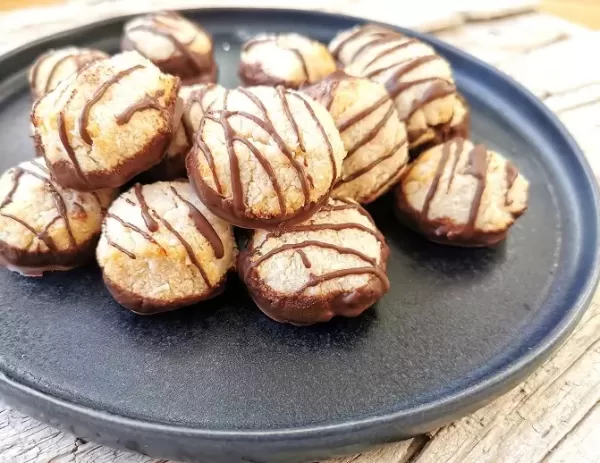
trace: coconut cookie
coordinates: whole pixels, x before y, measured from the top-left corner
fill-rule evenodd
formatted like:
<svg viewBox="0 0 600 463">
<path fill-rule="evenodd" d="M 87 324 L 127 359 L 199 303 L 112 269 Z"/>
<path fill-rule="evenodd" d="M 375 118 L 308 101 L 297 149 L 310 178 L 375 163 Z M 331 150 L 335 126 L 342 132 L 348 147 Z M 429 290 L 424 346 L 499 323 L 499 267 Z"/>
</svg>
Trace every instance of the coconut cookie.
<svg viewBox="0 0 600 463">
<path fill-rule="evenodd" d="M 474 145 L 469 141 L 458 138 L 426 151 L 407 169 L 395 191 L 398 218 L 433 241 L 445 244 L 472 247 L 493 245 L 504 239 L 517 218 L 526 211 L 528 199 L 528 182 L 511 162 L 482 145 Z"/>
<path fill-rule="evenodd" d="M 459 98 L 449 63 L 435 52 L 433 48 L 421 41 L 378 26 L 368 25 L 343 32 L 334 39 L 330 46 L 337 58 L 347 61 L 346 72 L 371 79 L 384 85 L 390 96 L 395 102 L 399 117 L 406 122 L 410 149 L 412 149 L 444 136 L 444 132 L 455 116 L 455 110 L 460 109 Z"/>
<path fill-rule="evenodd" d="M 276 321 L 301 325 L 325 322 L 338 315 L 350 317 L 358 316 L 382 297 L 389 288 L 389 283 L 386 273 L 386 263 L 389 251 L 384 239 L 367 212 L 359 204 L 347 199 L 331 199 L 322 209 L 307 221 L 281 231 L 256 230 L 247 249 L 240 254 L 238 265 L 239 272 L 252 297 L 260 309 Z"/>
<path fill-rule="evenodd" d="M 193 135 L 199 127 L 203 116 L 212 102 L 218 97 L 223 95 L 225 89 L 217 84 L 209 83 L 181 87 L 179 95 L 182 111 L 182 116 L 173 139 L 166 152 L 164 159 L 157 165 L 144 174 L 144 178 L 150 179 L 154 181 L 163 180 L 172 180 L 187 177 L 185 159 L 193 143 Z"/>
<path fill-rule="evenodd" d="M 92 257 L 99 236 L 104 213 L 114 196 L 114 191 L 108 189 L 85 193 L 63 188 L 52 179 L 42 159 L 36 158 L 8 170 L 0 178 L 0 265 L 27 276 L 41 276 L 44 272 L 58 270 L 68 270 L 88 262 Z"/>
<path fill-rule="evenodd" d="M 60 83 L 58 87 L 37 101 L 32 110 L 32 121 L 37 149 L 45 158 L 52 175 L 62 186 L 82 191 L 90 191 L 101 188 L 121 186 L 133 177 L 158 163 L 163 157 L 166 149 L 172 138 L 179 79 L 163 73 L 149 61 L 134 52 L 118 54 L 110 59 L 95 62 Z"/>
<path fill-rule="evenodd" d="M 122 41 L 122 47 L 124 51 L 134 50 L 150 60 L 164 72 L 180 77 L 184 84 L 215 82 L 217 77 L 217 65 L 214 58 L 212 38 L 205 30 L 175 12 L 162 11 L 135 18 L 126 24 Z"/>
<path fill-rule="evenodd" d="M 137 184 L 118 198 L 109 209 L 103 227 L 102 234 L 97 250 L 97 259 L 103 273 L 105 284 L 115 299 L 123 306 L 139 314 L 151 314 L 172 310 L 214 297 L 224 289 L 227 272 L 235 267 L 236 247 L 231 226 L 211 213 L 192 193 L 188 183 L 184 181 L 160 182 L 144 186 Z"/>
<path fill-rule="evenodd" d="M 201 199 L 213 213 L 237 226 L 245 228 L 270 228 L 303 221 L 316 212 L 329 196 L 342 171 L 342 162 L 346 155 L 342 140 L 332 118 L 327 109 L 307 96 L 281 87 L 251 87 L 227 91 L 211 105 L 196 134 L 195 144 L 187 158 L 187 169 L 191 184 Z"/>
<path fill-rule="evenodd" d="M 325 79 L 303 90 L 317 101 L 326 106 L 336 123 L 348 154 L 343 164 L 342 173 L 332 195 L 351 198 L 360 203 L 370 203 L 385 193 L 397 182 L 408 159 L 408 146 L 405 125 L 399 118 L 394 104 L 383 86 L 364 78 L 349 76 L 340 70 Z"/>
<path fill-rule="evenodd" d="M 29 72 L 28 78 L 33 98 L 38 99 L 56 87 L 64 79 L 79 71 L 85 66 L 92 62 L 102 59 L 109 58 L 109 55 L 99 50 L 85 48 L 71 47 L 63 48 L 49 51 L 40 56 L 34 63 Z"/>
<path fill-rule="evenodd" d="M 252 39 L 243 45 L 239 73 L 242 82 L 246 85 L 282 85 L 286 87 L 297 89 L 304 84 L 316 82 L 336 70 L 336 64 L 327 47 L 320 43 L 298 34 L 281 34 L 279 35 L 263 35 Z"/>
</svg>

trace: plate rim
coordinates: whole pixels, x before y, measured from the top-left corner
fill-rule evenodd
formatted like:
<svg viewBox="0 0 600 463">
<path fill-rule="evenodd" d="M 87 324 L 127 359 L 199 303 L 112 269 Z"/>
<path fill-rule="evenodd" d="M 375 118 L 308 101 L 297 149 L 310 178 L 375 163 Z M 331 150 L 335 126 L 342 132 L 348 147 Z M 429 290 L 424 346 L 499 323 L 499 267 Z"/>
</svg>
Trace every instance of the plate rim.
<svg viewBox="0 0 600 463">
<path fill-rule="evenodd" d="M 33 400 L 41 400 L 48 405 L 90 420 L 97 420 L 106 426 L 124 426 L 140 431 L 183 436 L 195 439 L 215 441 L 228 441 L 232 440 L 258 443 L 294 440 L 310 440 L 321 441 L 328 436 L 337 435 L 344 444 L 361 443 L 352 432 L 364 432 L 382 426 L 386 428 L 404 422 L 413 422 L 413 428 L 441 420 L 446 421 L 453 415 L 461 415 L 477 407 L 489 398 L 494 398 L 510 389 L 535 371 L 537 367 L 559 348 L 573 330 L 589 306 L 597 286 L 600 273 L 600 246 L 587 258 L 592 260 L 591 270 L 579 284 L 582 290 L 575 297 L 572 305 L 556 325 L 531 349 L 520 355 L 518 359 L 498 368 L 488 377 L 477 381 L 461 390 L 453 392 L 439 399 L 407 409 L 368 417 L 349 419 L 338 423 L 318 424 L 293 428 L 278 428 L 258 430 L 227 430 L 209 429 L 162 423 L 118 415 L 75 403 L 52 395 L 13 379 L 0 368 L 0 386 L 6 398 L 13 395 L 10 390 Z M 174 9 L 184 14 L 218 14 L 237 13 L 301 15 L 318 20 L 339 20 L 357 24 L 370 23 L 382 25 L 419 38 L 424 38 L 437 49 L 441 49 L 469 62 L 508 85 L 517 92 L 526 104 L 544 118 L 550 130 L 555 132 L 570 151 L 570 157 L 577 162 L 592 193 L 591 199 L 596 213 L 594 224 L 596 242 L 599 238 L 600 222 L 600 193 L 596 179 L 583 151 L 556 115 L 525 87 L 499 69 L 464 51 L 430 34 L 350 15 L 321 11 L 286 8 L 236 7 L 211 7 Z M 19 46 L 0 56 L 0 67 L 33 49 L 103 27 L 111 25 L 148 12 L 148 11 L 111 17 L 54 33 Z M 23 66 L 16 71 L 0 72 L 0 82 L 8 80 L 13 73 L 23 71 Z"/>
</svg>

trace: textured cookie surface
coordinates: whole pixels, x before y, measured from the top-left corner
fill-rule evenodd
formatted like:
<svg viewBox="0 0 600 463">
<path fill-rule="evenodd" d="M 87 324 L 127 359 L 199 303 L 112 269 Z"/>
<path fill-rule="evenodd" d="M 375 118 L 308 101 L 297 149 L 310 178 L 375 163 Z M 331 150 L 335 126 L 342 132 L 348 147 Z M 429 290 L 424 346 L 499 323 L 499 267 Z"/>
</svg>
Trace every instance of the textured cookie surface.
<svg viewBox="0 0 600 463">
<path fill-rule="evenodd" d="M 147 173 L 154 180 L 171 180 L 186 177 L 185 159 L 193 143 L 194 133 L 198 130 L 201 120 L 211 103 L 218 97 L 223 95 L 226 89 L 216 84 L 210 83 L 208 84 L 197 84 L 181 87 L 179 94 L 181 109 L 181 118 L 172 141 L 168 148 L 164 159 Z"/>
<path fill-rule="evenodd" d="M 56 87 L 58 83 L 81 69 L 86 65 L 100 59 L 107 59 L 109 55 L 99 50 L 85 48 L 71 47 L 66 47 L 55 50 L 50 50 L 39 57 L 34 63 L 30 70 L 28 77 L 32 93 L 35 99 L 39 98 Z"/>
<path fill-rule="evenodd" d="M 383 84 L 394 101 L 400 118 L 406 122 L 410 148 L 414 148 L 436 138 L 436 128 L 447 126 L 453 118 L 458 96 L 449 63 L 434 51 L 432 47 L 418 40 L 378 26 L 366 25 L 342 32 L 331 42 L 330 47 L 335 57 L 346 66 L 345 70 L 350 74 L 362 76 Z"/>
<path fill-rule="evenodd" d="M 78 73 L 64 80 L 53 90 L 37 101 L 32 110 L 32 119 L 38 151 L 44 155 L 54 178 L 63 186 L 85 191 L 106 187 L 119 187 L 137 174 L 146 170 L 161 161 L 173 132 L 173 119 L 179 86 L 179 79 L 162 73 L 156 66 L 135 52 L 119 54 L 107 60 L 96 61 Z"/>
<path fill-rule="evenodd" d="M 336 64 L 327 47 L 318 42 L 297 34 L 283 34 L 279 35 L 263 35 L 252 39 L 243 45 L 239 74 L 245 85 L 282 85 L 286 87 L 298 89 L 303 84 L 316 82 L 336 70 Z"/>
<path fill-rule="evenodd" d="M 471 142 L 458 138 L 426 151 L 408 168 L 395 192 L 399 218 L 434 241 L 463 246 L 483 246 L 495 244 L 505 238 L 507 232 L 514 222 L 527 209 L 528 193 L 528 183 L 511 162 L 482 145 L 474 146 Z"/>
<path fill-rule="evenodd" d="M 49 172 L 42 159 L 38 158 L 31 161 L 24 162 L 4 173 L 0 178 L 0 262 L 3 266 L 26 275 L 39 276 L 45 271 L 58 270 L 67 270 L 87 262 L 91 257 L 100 232 L 103 215 L 114 196 L 113 190 L 102 190 L 86 193 L 63 188 L 51 179 Z"/>
<path fill-rule="evenodd" d="M 351 198 L 361 203 L 370 203 L 386 192 L 397 182 L 408 159 L 408 148 L 405 125 L 399 118 L 394 104 L 383 86 L 364 78 L 349 76 L 342 71 L 338 71 L 325 79 L 302 90 L 326 106 L 336 123 L 348 154 L 344 161 L 342 174 L 334 190 L 334 196 Z"/>
<path fill-rule="evenodd" d="M 384 239 L 367 212 L 355 202 L 347 199 L 330 199 L 326 205 L 309 220 L 282 231 L 256 230 L 247 249 L 240 254 L 238 269 L 241 276 L 258 306 L 269 316 L 278 321 L 302 325 L 328 321 L 336 315 L 357 316 L 377 301 L 390 287 L 385 273 L 388 249 Z"/>
<path fill-rule="evenodd" d="M 193 194 L 188 183 L 184 181 L 156 183 L 142 186 L 138 184 L 117 198 L 108 211 L 97 250 L 97 259 L 102 271 L 107 287 L 118 302 L 137 313 L 148 314 L 171 310 L 215 296 L 223 290 L 227 272 L 235 267 L 236 249 L 231 226 L 212 214 Z"/>
<path fill-rule="evenodd" d="M 250 87 L 229 91 L 213 102 L 196 135 L 195 143 L 187 159 L 187 169 L 190 180 L 200 198 L 214 213 L 235 225 L 246 228 L 271 228 L 282 224 L 302 221 L 314 213 L 328 197 L 341 172 L 342 162 L 346 155 L 342 140 L 332 118 L 327 109 L 307 96 L 281 87 Z"/>
<path fill-rule="evenodd" d="M 215 82 L 217 75 L 217 65 L 214 59 L 212 38 L 204 29 L 174 12 L 162 11 L 135 18 L 126 24 L 122 44 L 123 51 L 135 50 L 153 62 L 164 72 L 178 76 L 188 85 L 195 83 Z"/>
</svg>

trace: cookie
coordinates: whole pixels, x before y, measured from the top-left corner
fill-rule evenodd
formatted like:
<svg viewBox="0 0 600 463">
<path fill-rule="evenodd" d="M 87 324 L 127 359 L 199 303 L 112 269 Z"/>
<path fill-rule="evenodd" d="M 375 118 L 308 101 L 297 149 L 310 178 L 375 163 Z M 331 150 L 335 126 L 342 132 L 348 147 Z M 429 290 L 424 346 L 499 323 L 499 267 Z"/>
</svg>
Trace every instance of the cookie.
<svg viewBox="0 0 600 463">
<path fill-rule="evenodd" d="M 342 170 L 342 162 L 346 155 L 342 140 L 333 120 L 327 109 L 307 96 L 292 90 L 260 86 L 226 91 L 223 96 L 214 101 L 196 133 L 194 146 L 187 158 L 187 171 L 192 185 L 200 198 L 213 213 L 237 226 L 245 228 L 271 228 L 306 220 L 327 200 Z"/>
<path fill-rule="evenodd" d="M 95 246 L 100 235 L 102 219 L 105 211 L 114 197 L 114 190 L 107 189 L 85 193 L 63 188 L 54 181 L 41 158 L 36 158 L 8 170 L 0 178 L 0 265 L 27 276 L 41 276 L 45 272 L 57 270 L 68 270 L 86 263 L 93 257 Z"/>
<path fill-rule="evenodd" d="M 381 298 L 389 288 L 389 282 L 385 272 L 389 251 L 384 238 L 377 229 L 370 216 L 361 206 L 349 199 L 330 199 L 326 205 L 308 221 L 280 231 L 256 230 L 251 238 L 248 248 L 239 255 L 238 264 L 239 274 L 247 286 L 251 296 L 261 310 L 276 321 L 298 325 L 306 325 L 328 321 L 335 316 L 355 317 L 359 315 Z"/>
<path fill-rule="evenodd" d="M 185 162 L 186 157 L 193 143 L 193 135 L 199 127 L 201 120 L 209 106 L 216 98 L 224 93 L 225 89 L 219 85 L 210 83 L 211 84 L 197 84 L 190 86 L 182 86 L 179 92 L 182 113 L 179 123 L 172 141 L 167 149 L 164 159 L 158 164 L 142 175 L 145 180 L 158 181 L 167 181 L 187 177 Z"/>
<path fill-rule="evenodd" d="M 316 82 L 336 70 L 336 63 L 325 45 L 298 34 L 261 35 L 243 44 L 239 72 L 240 79 L 246 86 L 261 85 L 282 85 L 289 88 L 299 89 L 302 85 Z"/>
<path fill-rule="evenodd" d="M 157 67 L 136 52 L 121 53 L 107 60 L 96 61 L 60 83 L 57 88 L 48 93 L 35 103 L 31 115 L 37 149 L 45 158 L 54 179 L 64 187 L 84 191 L 91 191 L 102 188 L 120 187 L 133 177 L 161 161 L 174 131 L 174 116 L 180 82 L 178 78 L 160 72 Z"/>
<path fill-rule="evenodd" d="M 202 28 L 178 14 L 170 11 L 162 11 L 135 18 L 126 23 L 122 40 L 122 50 L 127 51 L 134 50 L 150 60 L 164 72 L 180 77 L 185 85 L 200 83 L 216 82 L 218 68 L 214 58 L 213 43 L 211 36 Z"/>
<path fill-rule="evenodd" d="M 491 246 L 503 240 L 516 219 L 526 211 L 528 200 L 528 183 L 513 164 L 497 153 L 489 150 L 483 145 L 474 145 L 469 141 L 458 138 L 428 150 L 409 166 L 395 190 L 397 213 L 400 220 L 432 241 L 444 244 L 469 247 Z"/>
<path fill-rule="evenodd" d="M 326 106 L 336 123 L 348 154 L 344 161 L 341 175 L 333 192 L 334 196 L 351 198 L 360 203 L 370 203 L 385 193 L 397 182 L 408 159 L 408 146 L 405 125 L 399 118 L 393 102 L 382 85 L 364 78 L 349 76 L 342 71 L 338 71 L 323 80 L 302 90 L 317 101 Z"/>
<path fill-rule="evenodd" d="M 349 74 L 362 76 L 383 84 L 394 101 L 400 118 L 406 122 L 408 132 L 409 148 L 414 149 L 435 139 L 442 127 L 446 127 L 454 117 L 454 111 L 459 105 L 459 97 L 449 63 L 430 46 L 421 41 L 375 25 L 366 25 L 342 32 L 331 42 L 330 47 L 334 56 L 346 65 L 345 70 Z"/>
<path fill-rule="evenodd" d="M 53 50 L 50 50 L 39 57 L 34 63 L 30 69 L 28 77 L 32 95 L 35 100 L 41 97 L 56 87 L 59 82 L 77 72 L 90 63 L 102 59 L 107 59 L 109 55 L 99 50 L 84 48 L 70 47 Z"/>
<path fill-rule="evenodd" d="M 173 181 L 143 185 L 138 184 L 120 196 L 112 205 L 107 213 L 96 255 L 107 287 L 115 299 L 123 306 L 139 314 L 151 314 L 173 310 L 211 298 L 222 292 L 226 281 L 227 272 L 235 267 L 236 247 L 231 226 L 212 214 L 194 195 L 186 181 Z"/>
</svg>

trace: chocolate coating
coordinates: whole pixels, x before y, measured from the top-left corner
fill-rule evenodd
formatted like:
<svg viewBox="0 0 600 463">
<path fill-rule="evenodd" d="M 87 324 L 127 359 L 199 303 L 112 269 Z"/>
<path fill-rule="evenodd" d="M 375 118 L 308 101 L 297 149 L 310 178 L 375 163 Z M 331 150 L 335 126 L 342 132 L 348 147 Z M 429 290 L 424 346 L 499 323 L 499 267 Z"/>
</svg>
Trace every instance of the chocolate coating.
<svg viewBox="0 0 600 463">
<path fill-rule="evenodd" d="M 213 55 L 213 47 L 212 38 L 204 29 L 175 12 L 169 11 L 162 11 L 135 18 L 126 24 L 122 41 L 122 47 L 124 51 L 135 50 L 150 60 L 164 72 L 180 77 L 185 85 L 216 82 L 217 78 L 218 67 Z"/>
<path fill-rule="evenodd" d="M 425 152 L 407 169 L 395 191 L 396 203 L 396 213 L 401 222 L 437 243 L 468 247 L 490 246 L 502 241 L 517 218 L 526 211 L 528 196 L 528 183 L 511 162 L 482 145 L 475 145 L 464 139 L 456 138 Z"/>
<path fill-rule="evenodd" d="M 307 325 L 328 321 L 335 316 L 356 317 L 376 302 L 389 288 L 389 282 L 385 273 L 388 250 L 385 240 L 366 211 L 355 202 L 345 199 L 330 199 L 327 204 L 308 221 L 279 231 L 256 230 L 247 249 L 240 254 L 238 261 L 239 273 L 248 288 L 250 295 L 262 311 L 276 321 L 298 325 Z"/>
</svg>

